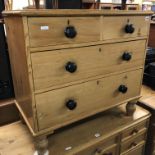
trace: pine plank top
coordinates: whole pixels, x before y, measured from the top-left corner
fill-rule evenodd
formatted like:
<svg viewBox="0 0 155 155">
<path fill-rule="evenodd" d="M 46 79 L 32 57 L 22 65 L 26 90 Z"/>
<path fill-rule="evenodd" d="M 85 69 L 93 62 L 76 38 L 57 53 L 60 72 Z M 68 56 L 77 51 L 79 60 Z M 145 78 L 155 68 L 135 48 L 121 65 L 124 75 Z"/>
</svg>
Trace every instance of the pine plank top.
<svg viewBox="0 0 155 155">
<path fill-rule="evenodd" d="M 5 11 L 3 12 L 3 16 L 28 16 L 32 17 L 43 16 L 97 16 L 101 15 L 110 16 L 117 15 L 115 16 L 124 15 L 150 15 L 154 13 L 151 11 L 136 11 L 130 10 L 132 11 L 120 10 L 99 10 L 83 9 L 74 9 L 76 10 L 68 9 L 51 9 L 53 10 L 42 9 L 38 10 L 34 9 L 35 10 L 23 10 Z"/>
</svg>

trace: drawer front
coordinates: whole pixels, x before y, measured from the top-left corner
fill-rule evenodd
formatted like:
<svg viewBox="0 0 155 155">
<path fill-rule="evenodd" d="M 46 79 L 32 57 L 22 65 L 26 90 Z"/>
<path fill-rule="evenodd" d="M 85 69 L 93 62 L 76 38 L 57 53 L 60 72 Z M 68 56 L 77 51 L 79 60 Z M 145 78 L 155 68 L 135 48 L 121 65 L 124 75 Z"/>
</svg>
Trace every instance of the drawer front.
<svg viewBox="0 0 155 155">
<path fill-rule="evenodd" d="M 145 52 L 145 48 L 146 40 L 140 40 L 138 41 L 128 42 L 112 44 L 108 44 L 97 46 L 79 48 L 58 50 L 45 52 L 31 53 L 33 72 L 34 82 L 35 86 L 35 90 L 45 89 L 59 85 L 72 83 L 76 81 L 85 79 L 99 75 L 104 75 L 115 72 L 122 71 L 127 69 L 141 67 L 143 66 Z M 66 66 L 69 66 L 69 61 L 72 68 L 66 69 Z M 124 55 L 131 57 L 128 61 L 124 56 Z M 76 69 L 74 68 L 76 65 Z"/>
<path fill-rule="evenodd" d="M 144 155 L 144 145 L 145 144 L 141 145 L 137 147 L 131 151 L 130 151 L 127 153 L 120 154 L 123 155 Z"/>
<path fill-rule="evenodd" d="M 145 131 L 146 129 L 147 131 L 148 121 L 149 120 L 146 120 L 142 122 L 137 125 L 135 125 L 128 129 L 123 131 L 122 136 L 122 141 L 124 141 L 137 135 L 141 132 Z"/>
<path fill-rule="evenodd" d="M 39 127 L 40 130 L 50 127 L 56 128 L 65 125 L 93 114 L 119 104 L 130 98 L 134 97 L 139 96 L 141 83 L 142 69 L 137 70 L 124 73 L 121 74 L 90 81 L 76 85 L 74 85 L 60 89 L 55 89 L 55 90 L 40 94 L 35 95 Z"/>
<path fill-rule="evenodd" d="M 29 18 L 28 21 L 29 30 L 30 44 L 31 47 L 46 46 L 50 45 L 67 44 L 77 43 L 88 42 L 99 41 L 101 33 L 100 28 L 100 17 L 43 17 L 45 18 L 39 17 L 41 18 Z"/>
<path fill-rule="evenodd" d="M 145 141 L 146 137 L 146 132 L 147 131 L 143 132 L 139 135 L 135 137 L 130 139 L 130 140 L 123 142 L 121 146 L 121 153 L 126 152 L 130 150 L 131 150 L 139 145 Z"/>
<path fill-rule="evenodd" d="M 114 39 L 128 38 L 133 37 L 147 36 L 149 31 L 148 32 L 149 28 L 150 18 L 145 16 L 121 16 L 123 17 L 117 16 L 118 17 L 114 16 L 116 17 L 104 17 L 103 20 L 103 40 Z M 131 25 L 132 23 L 132 27 Z M 126 29 L 128 30 L 125 30 Z"/>
<path fill-rule="evenodd" d="M 74 154 L 77 155 L 116 155 L 117 153 L 117 145 L 115 144 L 109 147 L 107 147 L 107 144 L 106 146 L 105 142 L 100 143 L 102 144 L 92 146 L 87 148 L 87 149 L 81 151 L 77 153 Z"/>
</svg>

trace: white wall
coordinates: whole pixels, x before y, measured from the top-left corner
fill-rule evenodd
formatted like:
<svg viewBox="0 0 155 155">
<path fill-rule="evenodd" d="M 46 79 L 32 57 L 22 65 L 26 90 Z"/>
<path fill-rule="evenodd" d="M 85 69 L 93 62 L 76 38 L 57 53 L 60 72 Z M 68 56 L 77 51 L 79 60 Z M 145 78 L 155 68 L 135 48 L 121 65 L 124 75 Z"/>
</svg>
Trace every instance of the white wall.
<svg viewBox="0 0 155 155">
<path fill-rule="evenodd" d="M 21 9 L 26 6 L 28 6 L 28 0 L 13 0 L 13 10 L 17 10 Z"/>
</svg>

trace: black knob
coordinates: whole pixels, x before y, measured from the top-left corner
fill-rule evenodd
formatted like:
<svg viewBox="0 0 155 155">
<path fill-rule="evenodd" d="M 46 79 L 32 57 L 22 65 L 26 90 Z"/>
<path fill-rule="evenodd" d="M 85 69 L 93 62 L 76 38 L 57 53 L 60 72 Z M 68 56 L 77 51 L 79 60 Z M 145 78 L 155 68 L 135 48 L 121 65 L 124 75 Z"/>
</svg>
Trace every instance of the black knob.
<svg viewBox="0 0 155 155">
<path fill-rule="evenodd" d="M 74 73 L 77 69 L 77 65 L 73 62 L 67 62 L 66 67 L 65 65 L 66 71 L 67 71 L 71 73 Z"/>
<path fill-rule="evenodd" d="M 131 60 L 132 56 L 129 52 L 124 52 L 122 56 L 122 59 L 126 61 L 127 61 Z"/>
<path fill-rule="evenodd" d="M 76 108 L 77 104 L 74 100 L 68 100 L 66 103 L 66 107 L 70 110 L 74 110 Z"/>
<path fill-rule="evenodd" d="M 74 26 L 67 26 L 64 31 L 66 37 L 69 38 L 75 38 L 77 34 L 76 30 Z"/>
<path fill-rule="evenodd" d="M 132 24 L 127 24 L 125 27 L 125 32 L 128 33 L 132 33 L 136 30 L 135 29 Z"/>
<path fill-rule="evenodd" d="M 128 88 L 124 85 L 120 85 L 118 89 L 119 91 L 119 92 L 123 93 L 123 94 L 127 92 Z"/>
</svg>

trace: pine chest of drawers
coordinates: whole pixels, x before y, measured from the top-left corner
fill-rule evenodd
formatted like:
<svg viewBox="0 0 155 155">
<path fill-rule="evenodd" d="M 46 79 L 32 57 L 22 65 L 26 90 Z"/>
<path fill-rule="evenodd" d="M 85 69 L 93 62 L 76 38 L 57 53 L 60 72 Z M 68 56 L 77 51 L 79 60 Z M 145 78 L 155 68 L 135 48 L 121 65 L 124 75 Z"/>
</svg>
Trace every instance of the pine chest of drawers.
<svg viewBox="0 0 155 155">
<path fill-rule="evenodd" d="M 42 11 L 20 11 L 4 12 L 7 33 L 9 46 L 9 51 L 16 97 L 16 104 L 34 136 L 47 135 L 57 129 L 79 120 L 127 102 L 127 114 L 132 114 L 134 110 L 134 104 L 140 96 L 140 92 L 145 54 L 150 23 L 150 18 L 151 12 L 108 11 L 90 10 L 56 10 L 48 11 L 44 10 Z M 123 145 L 123 150 L 127 147 Z"/>
</svg>

